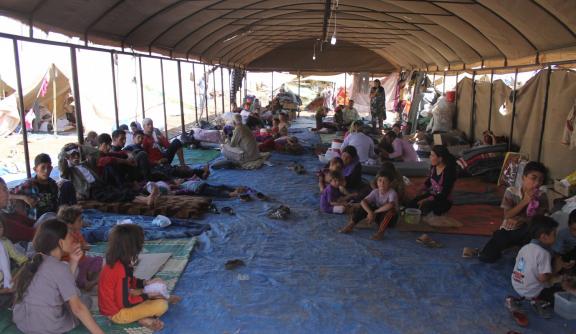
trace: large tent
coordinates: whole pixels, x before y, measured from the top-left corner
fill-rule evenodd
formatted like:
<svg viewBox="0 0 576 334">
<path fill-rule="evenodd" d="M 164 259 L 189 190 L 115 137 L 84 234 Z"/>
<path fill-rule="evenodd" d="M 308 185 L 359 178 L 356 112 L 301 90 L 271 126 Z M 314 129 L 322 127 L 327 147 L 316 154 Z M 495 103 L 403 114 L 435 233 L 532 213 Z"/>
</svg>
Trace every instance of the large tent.
<svg viewBox="0 0 576 334">
<path fill-rule="evenodd" d="M 9 85 L 0 78 L 0 100 L 1 100 L 11 95 L 15 90 Z"/>
<path fill-rule="evenodd" d="M 576 2 L 561 0 L 490 0 L 386 1 L 374 0 L 340 1 L 335 0 L 294 2 L 282 0 L 221 0 L 217 1 L 147 0 L 93 0 L 89 1 L 25 0 L 1 0 L 0 9 L 7 14 L 39 27 L 76 36 L 97 43 L 124 47 L 130 49 L 253 69 L 268 69 L 333 71 L 332 66 L 352 71 L 388 72 L 401 68 L 439 69 L 481 66 L 507 66 L 574 59 L 576 54 Z M 324 44 L 326 58 L 319 54 L 317 63 L 311 59 L 316 39 L 327 42 L 333 34 L 339 41 L 334 48 Z M 334 52 L 347 55 L 342 57 L 333 57 Z"/>
<path fill-rule="evenodd" d="M 51 112 L 56 111 L 56 119 L 66 118 L 64 107 L 66 100 L 71 94 L 71 89 L 69 80 L 65 74 L 53 64 L 46 72 L 44 76 L 40 78 L 30 87 L 25 88 L 23 93 L 24 97 L 24 107 L 26 112 L 33 108 L 35 104 L 46 108 Z M 4 137 L 14 131 L 20 123 L 19 106 L 18 94 L 13 94 L 0 102 L 0 137 Z"/>
</svg>

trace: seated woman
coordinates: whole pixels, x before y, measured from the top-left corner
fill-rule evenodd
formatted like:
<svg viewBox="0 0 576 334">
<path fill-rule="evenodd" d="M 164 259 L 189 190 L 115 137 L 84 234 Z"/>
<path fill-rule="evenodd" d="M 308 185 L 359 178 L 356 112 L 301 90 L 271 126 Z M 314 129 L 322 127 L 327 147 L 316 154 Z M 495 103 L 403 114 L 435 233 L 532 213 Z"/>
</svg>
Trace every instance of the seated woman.
<svg viewBox="0 0 576 334">
<path fill-rule="evenodd" d="M 363 185 L 362 178 L 362 166 L 359 160 L 357 152 L 355 146 L 348 146 L 343 149 L 342 153 L 341 158 L 343 162 L 343 168 L 342 172 L 345 179 L 346 190 L 350 192 L 356 192 L 362 189 Z"/>
<path fill-rule="evenodd" d="M 324 117 L 328 116 L 329 109 L 326 107 L 321 107 L 317 109 L 315 116 L 316 124 L 316 128 L 311 130 L 316 131 L 318 131 L 324 128 L 325 129 L 336 131 L 338 130 L 338 125 L 333 123 L 324 122 Z"/>
<path fill-rule="evenodd" d="M 406 162 L 417 162 L 418 158 L 417 154 L 411 143 L 407 140 L 398 136 L 395 131 L 388 131 L 385 135 L 379 145 L 380 150 L 379 154 L 382 161 L 391 160 Z"/>
<path fill-rule="evenodd" d="M 142 146 L 148 155 L 149 162 L 153 165 L 171 165 L 174 158 L 177 155 L 181 166 L 186 166 L 182 149 L 183 144 L 180 140 L 175 139 L 171 142 L 163 135 L 161 131 L 155 128 L 152 119 L 146 117 L 143 121 L 143 128 L 144 136 Z"/>
<path fill-rule="evenodd" d="M 10 196 L 7 185 L 4 180 L 0 176 L 0 220 L 4 226 L 5 230 L 3 235 L 13 242 L 30 241 L 34 238 L 35 230 L 33 227 L 35 221 L 26 215 L 15 212 L 11 212 L 7 207 L 9 206 Z"/>
<path fill-rule="evenodd" d="M 234 117 L 235 128 L 229 144 L 224 144 L 222 150 L 223 155 L 230 161 L 241 164 L 247 162 L 256 160 L 260 158 L 260 155 L 257 142 L 254 136 L 248 127 L 242 124 L 242 117 L 238 114 Z"/>
<path fill-rule="evenodd" d="M 352 123 L 350 127 L 350 132 L 345 138 L 341 146 L 341 149 L 351 146 L 355 147 L 360 163 L 364 163 L 370 159 L 375 159 L 376 157 L 374 150 L 374 142 L 372 138 L 362 133 L 361 129 L 362 123 L 357 121 Z"/>
<path fill-rule="evenodd" d="M 445 146 L 437 145 L 432 148 L 430 156 L 430 162 L 431 166 L 429 176 L 425 182 L 425 188 L 422 194 L 414 198 L 407 207 L 418 208 L 422 211 L 422 215 L 426 215 L 430 213 L 437 215 L 441 215 L 445 213 L 451 208 L 452 204 L 451 195 L 457 176 L 456 164 L 455 159 Z"/>
</svg>

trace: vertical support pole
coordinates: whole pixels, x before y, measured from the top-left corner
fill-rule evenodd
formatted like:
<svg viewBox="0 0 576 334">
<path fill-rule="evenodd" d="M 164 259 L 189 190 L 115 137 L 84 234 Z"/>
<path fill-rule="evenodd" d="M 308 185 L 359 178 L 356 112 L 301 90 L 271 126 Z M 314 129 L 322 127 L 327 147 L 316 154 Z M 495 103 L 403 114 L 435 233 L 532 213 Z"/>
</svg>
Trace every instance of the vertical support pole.
<svg viewBox="0 0 576 334">
<path fill-rule="evenodd" d="M 168 133 L 167 114 L 166 106 L 165 91 L 164 70 L 163 63 L 163 59 L 160 59 L 161 79 L 162 99 L 163 110 L 165 133 L 166 138 L 168 138 Z"/>
<path fill-rule="evenodd" d="M 513 97 L 512 108 L 512 116 L 510 128 L 508 151 L 512 151 L 513 136 L 514 128 L 514 124 L 516 113 L 516 100 L 517 88 L 516 90 L 518 72 L 518 68 L 516 68 L 515 71 L 512 96 Z"/>
<path fill-rule="evenodd" d="M 445 88 L 446 84 L 445 86 L 446 76 L 446 71 L 444 71 L 443 76 L 442 94 L 443 96 L 445 93 Z"/>
<path fill-rule="evenodd" d="M 435 91 L 436 89 L 435 84 L 436 74 L 434 71 L 432 81 L 432 86 Z"/>
<path fill-rule="evenodd" d="M 204 109 L 205 107 L 206 115 L 206 119 L 208 122 L 208 98 L 207 94 L 208 90 L 208 76 L 206 72 L 206 64 L 203 64 L 203 74 L 204 86 L 204 90 L 202 93 L 204 97 L 203 106 Z"/>
<path fill-rule="evenodd" d="M 185 133 L 185 126 L 184 113 L 183 94 L 182 81 L 181 66 L 181 62 L 179 59 L 177 62 L 178 75 L 179 95 L 180 108 L 181 126 L 182 134 Z"/>
<path fill-rule="evenodd" d="M 197 95 L 197 91 L 198 87 L 196 86 L 195 69 L 195 63 L 192 63 L 192 73 L 194 92 L 194 98 L 195 116 L 195 121 L 198 125 L 199 123 L 198 118 L 198 114 Z"/>
<path fill-rule="evenodd" d="M 217 115 L 217 104 L 216 87 L 216 83 L 215 78 L 216 80 L 215 72 L 216 70 L 213 66 L 212 70 L 213 82 L 213 92 L 214 98 L 213 96 L 214 102 L 214 106 L 215 110 L 214 111 L 214 115 Z M 208 112 L 207 114 L 207 122 L 208 120 Z"/>
<path fill-rule="evenodd" d="M 143 78 L 142 63 L 141 58 L 142 57 L 138 56 L 139 65 L 140 91 L 141 97 L 142 115 L 143 119 L 146 118 L 145 113 L 145 104 L 144 97 Z"/>
<path fill-rule="evenodd" d="M 220 69 L 221 83 L 221 97 L 222 113 L 226 112 L 225 111 L 225 98 L 224 83 L 223 68 L 221 65 Z"/>
<path fill-rule="evenodd" d="M 116 78 L 116 67 L 114 53 L 110 52 L 111 67 L 112 77 L 112 82 L 113 94 L 115 113 L 115 118 L 116 128 L 118 128 L 120 124 L 119 123 L 119 111 L 117 95 Z"/>
<path fill-rule="evenodd" d="M 470 138 L 473 143 L 475 139 L 474 129 L 475 129 L 476 116 L 475 112 L 476 86 L 475 78 L 476 74 L 476 71 L 473 71 L 472 82 L 472 99 L 471 103 L 472 103 L 471 109 L 470 130 Z"/>
<path fill-rule="evenodd" d="M 271 101 L 274 97 L 274 73 L 272 70 L 271 75 L 271 92 L 270 99 Z"/>
<path fill-rule="evenodd" d="M 245 71 L 244 82 L 244 98 L 246 98 L 248 89 L 247 90 L 247 86 L 248 82 L 247 81 L 248 71 Z M 242 103 L 243 99 L 242 101 L 241 99 L 241 105 Z"/>
<path fill-rule="evenodd" d="M 347 74 L 348 73 L 344 72 L 344 104 L 346 104 L 347 94 Z"/>
<path fill-rule="evenodd" d="M 75 101 L 76 119 L 77 133 L 79 145 L 84 143 L 84 131 L 82 119 L 80 95 L 77 61 L 76 48 L 72 47 L 70 48 L 72 70 L 73 84 L 74 95 Z"/>
<path fill-rule="evenodd" d="M 14 53 L 15 65 L 17 80 L 18 102 L 20 118 L 23 140 L 24 155 L 26 168 L 26 173 L 28 178 L 31 178 L 30 158 L 28 144 L 27 129 L 25 123 L 25 113 L 26 113 L 24 104 L 22 83 L 19 52 L 18 49 L 18 43 L 16 39 L 13 39 L 13 49 Z"/>
<path fill-rule="evenodd" d="M 494 71 L 492 68 L 491 72 L 490 81 L 490 87 L 489 102 L 489 106 L 488 125 L 488 131 L 492 130 L 491 129 L 492 113 L 492 109 L 493 100 L 492 102 L 493 96 L 493 81 Z"/>
<path fill-rule="evenodd" d="M 455 112 L 453 118 L 454 129 L 455 128 L 457 128 L 458 112 L 458 87 L 459 71 L 456 71 L 456 76 L 455 95 L 455 102 L 454 100 L 455 106 Z"/>
<path fill-rule="evenodd" d="M 548 108 L 549 91 L 551 78 L 551 74 L 552 70 L 550 65 L 548 65 L 547 74 L 547 79 L 545 93 L 545 97 L 543 109 L 543 115 L 540 134 L 539 144 L 538 157 L 537 161 L 541 163 L 541 157 L 543 145 L 543 137 L 545 130 L 546 120 Z"/>
<path fill-rule="evenodd" d="M 299 70 L 298 72 L 298 96 L 301 100 L 301 95 L 300 97 L 301 91 L 301 74 Z M 300 106 L 298 106 L 298 118 L 300 115 L 300 110 L 301 110 Z"/>
</svg>

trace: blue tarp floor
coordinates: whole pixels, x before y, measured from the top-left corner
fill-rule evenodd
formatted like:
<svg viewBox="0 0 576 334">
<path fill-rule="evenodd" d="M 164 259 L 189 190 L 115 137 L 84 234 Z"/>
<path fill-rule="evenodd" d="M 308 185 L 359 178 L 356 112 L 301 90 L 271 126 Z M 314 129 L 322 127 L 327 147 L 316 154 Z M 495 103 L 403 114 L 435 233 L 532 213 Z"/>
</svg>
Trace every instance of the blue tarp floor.
<svg viewBox="0 0 576 334">
<path fill-rule="evenodd" d="M 464 246 L 481 247 L 487 238 L 466 236 L 433 234 L 433 238 L 443 243 L 446 248 L 428 249 L 415 242 L 418 234 L 389 230 L 382 242 L 368 239 L 374 231 L 360 230 L 346 236 L 336 232 L 347 220 L 342 216 L 319 213 L 319 196 L 315 172 L 321 165 L 312 154 L 297 157 L 273 153 L 270 161 L 275 165 L 254 171 L 226 170 L 214 171 L 211 180 L 216 183 L 249 186 L 270 196 L 277 202 L 262 202 L 216 201 L 217 206 L 232 206 L 237 215 L 207 215 L 205 219 L 213 228 L 199 237 L 200 242 L 177 285 L 175 293 L 183 297 L 181 304 L 173 306 L 163 318 L 166 324 L 163 333 L 503 333 L 514 330 L 524 333 L 576 333 L 576 321 L 567 321 L 557 316 L 550 320 L 541 319 L 526 305 L 526 311 L 531 322 L 528 328 L 519 328 L 503 306 L 505 296 L 514 293 L 509 281 L 515 254 L 508 254 L 496 265 L 483 264 L 474 259 L 461 259 L 461 251 Z M 288 221 L 270 220 L 265 211 L 281 203 L 288 205 L 293 213 Z M 225 261 L 241 258 L 247 266 L 231 271 L 224 269 Z M 298 175 L 286 167 L 294 161 L 302 163 L 309 173 Z M 298 136 L 313 146 L 316 135 L 296 130 Z"/>
</svg>

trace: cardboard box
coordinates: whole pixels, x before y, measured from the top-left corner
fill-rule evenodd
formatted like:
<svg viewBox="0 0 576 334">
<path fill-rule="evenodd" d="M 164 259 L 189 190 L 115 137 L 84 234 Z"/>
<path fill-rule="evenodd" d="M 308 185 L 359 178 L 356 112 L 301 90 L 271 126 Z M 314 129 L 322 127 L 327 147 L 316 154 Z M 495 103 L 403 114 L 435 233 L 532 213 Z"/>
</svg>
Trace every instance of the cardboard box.
<svg viewBox="0 0 576 334">
<path fill-rule="evenodd" d="M 568 186 L 560 181 L 561 180 L 555 180 L 554 183 L 554 191 L 555 191 L 566 197 L 570 197 L 576 194 L 576 185 Z"/>
</svg>

